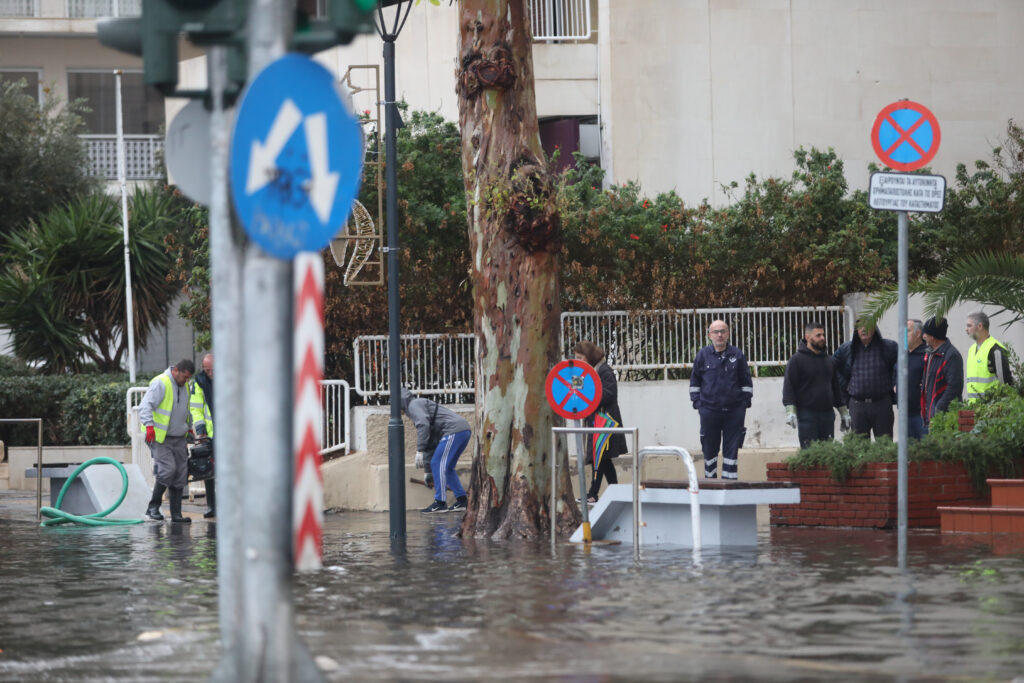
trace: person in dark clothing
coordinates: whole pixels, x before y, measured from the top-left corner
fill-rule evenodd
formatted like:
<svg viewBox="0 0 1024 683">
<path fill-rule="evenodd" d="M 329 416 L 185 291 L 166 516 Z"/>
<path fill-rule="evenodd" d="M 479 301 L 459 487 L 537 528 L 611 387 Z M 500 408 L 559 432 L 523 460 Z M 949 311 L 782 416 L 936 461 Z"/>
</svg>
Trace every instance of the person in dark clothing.
<svg viewBox="0 0 1024 683">
<path fill-rule="evenodd" d="M 575 359 L 586 362 L 596 369 L 602 384 L 602 397 L 595 413 L 584 422 L 587 427 L 594 427 L 594 414 L 605 413 L 621 427 L 623 421 L 617 399 L 617 380 L 613 369 L 606 363 L 604 351 L 591 341 L 584 340 L 577 343 L 574 347 Z M 603 478 L 607 480 L 608 484 L 618 484 L 616 471 L 613 462 L 613 458 L 626 453 L 627 449 L 625 434 L 612 434 L 609 439 L 607 448 L 595 466 L 591 485 L 587 494 L 587 502 L 596 502 Z M 586 445 L 587 456 L 580 462 L 584 462 L 593 456 L 595 439 L 591 437 L 587 438 Z"/>
<path fill-rule="evenodd" d="M 870 437 L 873 432 L 876 439 L 883 435 L 892 438 L 894 419 L 893 406 L 896 398 L 893 388 L 895 384 L 898 349 L 896 342 L 884 339 L 877 329 L 859 327 L 851 340 L 841 345 L 833 355 L 836 365 L 836 372 L 845 403 L 849 408 L 852 431 Z"/>
<path fill-rule="evenodd" d="M 435 492 L 435 501 L 421 512 L 427 513 L 466 511 L 468 498 L 456 472 L 457 461 L 469 442 L 471 431 L 470 425 L 463 417 L 446 407 L 426 398 L 416 398 L 404 387 L 401 391 L 402 409 L 415 425 L 417 436 L 416 467 L 428 466 L 432 472 Z M 450 508 L 446 501 L 448 488 L 455 495 L 455 501 Z"/>
<path fill-rule="evenodd" d="M 195 375 L 189 386 L 190 401 L 189 406 L 192 422 L 192 430 L 200 441 L 213 438 L 213 354 L 206 354 L 202 360 L 202 370 Z M 203 517 L 209 519 L 216 517 L 215 481 L 213 477 L 203 480 L 208 508 Z"/>
<path fill-rule="evenodd" d="M 922 438 L 927 432 L 920 411 L 921 384 L 923 375 L 926 346 L 923 342 L 923 324 L 921 320 L 915 319 L 909 319 L 907 325 L 907 346 L 908 350 L 907 367 L 908 371 L 907 410 L 907 432 L 909 438 Z"/>
<path fill-rule="evenodd" d="M 800 447 L 804 448 L 814 441 L 834 439 L 835 408 L 839 409 L 843 429 L 849 428 L 850 421 L 848 409 L 844 405 L 833 358 L 827 351 L 824 326 L 817 322 L 811 322 L 804 327 L 804 338 L 799 344 L 797 352 L 789 359 L 785 372 L 783 388 L 783 401 L 787 416 L 786 423 L 797 429 Z"/>
<path fill-rule="evenodd" d="M 964 384 L 963 361 L 961 354 L 947 339 L 948 322 L 943 318 L 937 321 L 934 317 L 927 320 L 923 326 L 923 337 L 928 346 L 925 357 L 921 389 L 921 414 L 926 428 L 930 425 L 930 421 L 935 413 L 945 411 L 953 400 L 961 399 Z"/>
<path fill-rule="evenodd" d="M 699 350 L 694 360 L 690 383 L 690 398 L 694 408 L 699 411 L 701 430 L 700 434 L 704 460 L 705 478 L 716 478 L 719 445 L 722 449 L 722 479 L 738 479 L 738 450 L 742 445 L 746 431 L 744 426 L 746 410 L 752 405 L 753 386 L 749 367 L 742 351 L 729 343 L 729 326 L 722 320 L 714 320 L 709 327 L 709 338 L 713 343 Z"/>
</svg>

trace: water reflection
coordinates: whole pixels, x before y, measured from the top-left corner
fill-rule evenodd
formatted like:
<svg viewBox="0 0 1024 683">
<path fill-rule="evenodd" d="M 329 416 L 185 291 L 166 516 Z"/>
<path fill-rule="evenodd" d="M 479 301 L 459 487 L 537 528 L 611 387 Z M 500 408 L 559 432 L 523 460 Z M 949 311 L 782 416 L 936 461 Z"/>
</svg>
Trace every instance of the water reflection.
<svg viewBox="0 0 1024 683">
<path fill-rule="evenodd" d="M 647 548 L 638 564 L 629 546 L 582 547 L 560 543 L 553 557 L 547 542 L 499 542 L 458 539 L 455 515 L 409 516 L 407 540 L 396 545 L 389 539 L 387 514 L 349 513 L 328 515 L 325 525 L 325 571 L 295 577 L 297 630 L 314 655 L 332 660 L 329 680 L 560 678 L 571 680 L 833 678 L 843 680 L 975 678 L 1012 678 L 1024 669 L 1024 549 L 954 541 L 934 531 L 910 533 L 907 572 L 898 570 L 895 533 L 872 531 L 764 530 L 756 548 L 705 548 L 696 560 L 689 550 Z M 0 521 L 0 583 L 5 597 L 0 626 L 0 680 L 182 680 L 208 676 L 217 662 L 216 526 L 153 524 L 93 529 L 51 528 Z"/>
</svg>

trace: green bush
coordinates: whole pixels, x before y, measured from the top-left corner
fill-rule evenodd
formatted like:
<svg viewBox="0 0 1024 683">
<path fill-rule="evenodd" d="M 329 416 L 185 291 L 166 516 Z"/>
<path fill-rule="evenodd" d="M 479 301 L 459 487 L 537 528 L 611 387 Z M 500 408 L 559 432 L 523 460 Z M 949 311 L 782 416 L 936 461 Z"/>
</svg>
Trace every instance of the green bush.
<svg viewBox="0 0 1024 683">
<path fill-rule="evenodd" d="M 123 445 L 129 443 L 125 421 L 125 395 L 130 385 L 127 376 L 122 374 L 97 375 L 77 375 L 0 377 L 0 416 L 7 418 L 41 418 L 43 422 L 43 440 L 45 446 L 79 445 Z M 38 429 L 33 425 L 0 425 L 0 439 L 8 446 L 36 445 Z"/>
<path fill-rule="evenodd" d="M 33 374 L 33 370 L 24 362 L 12 356 L 0 355 L 0 377 L 24 376 Z"/>
<path fill-rule="evenodd" d="M 1001 385 L 988 390 L 984 397 L 970 406 L 975 412 L 975 428 L 969 433 L 958 432 L 957 410 L 964 406 L 955 401 L 946 412 L 937 414 L 932 418 L 929 435 L 919 440 L 912 440 L 908 445 L 908 462 L 916 462 L 934 460 L 964 463 L 976 491 L 983 492 L 987 489 L 986 478 L 993 476 L 1013 477 L 1018 475 L 1018 462 L 1024 455 L 1024 401 L 1013 387 Z M 850 473 L 871 462 L 893 462 L 897 460 L 897 444 L 887 440 L 872 442 L 862 435 L 850 434 L 841 441 L 815 442 L 786 461 L 791 469 L 827 468 L 837 482 L 845 482 Z"/>
</svg>

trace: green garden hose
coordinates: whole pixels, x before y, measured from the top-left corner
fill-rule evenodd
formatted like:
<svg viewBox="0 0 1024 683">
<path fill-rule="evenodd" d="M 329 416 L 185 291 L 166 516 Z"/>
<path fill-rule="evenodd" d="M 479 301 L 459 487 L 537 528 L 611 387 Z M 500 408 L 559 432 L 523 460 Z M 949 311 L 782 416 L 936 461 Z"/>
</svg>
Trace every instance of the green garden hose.
<svg viewBox="0 0 1024 683">
<path fill-rule="evenodd" d="M 78 466 L 64 484 L 60 491 L 54 507 L 44 506 L 40 508 L 41 514 L 49 518 L 42 522 L 40 526 L 51 526 L 70 522 L 91 526 L 108 526 L 129 525 L 142 523 L 144 519 L 102 519 L 107 515 L 117 509 L 124 499 L 127 493 L 129 484 L 127 474 L 121 463 L 111 457 L 101 456 L 90 459 Z M 114 504 L 104 511 L 82 516 L 73 514 L 60 510 L 61 503 L 69 487 L 82 471 L 93 464 L 111 464 L 117 467 L 120 472 L 123 483 L 121 494 Z"/>
</svg>

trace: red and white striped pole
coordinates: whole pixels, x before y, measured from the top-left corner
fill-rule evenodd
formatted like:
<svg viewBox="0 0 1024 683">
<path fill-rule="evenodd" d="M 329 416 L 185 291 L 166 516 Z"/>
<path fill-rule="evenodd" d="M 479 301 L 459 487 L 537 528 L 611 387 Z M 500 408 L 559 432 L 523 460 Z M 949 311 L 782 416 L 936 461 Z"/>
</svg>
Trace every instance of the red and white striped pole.
<svg viewBox="0 0 1024 683">
<path fill-rule="evenodd" d="M 295 459 L 293 509 L 292 516 L 295 566 L 298 571 L 311 571 L 322 568 L 323 482 L 321 468 L 322 409 L 321 382 L 323 374 L 324 340 L 323 297 L 324 283 L 324 267 L 320 254 L 315 252 L 301 252 L 296 256 L 294 266 L 294 380 L 295 394 L 293 428 L 293 448 Z"/>
</svg>

